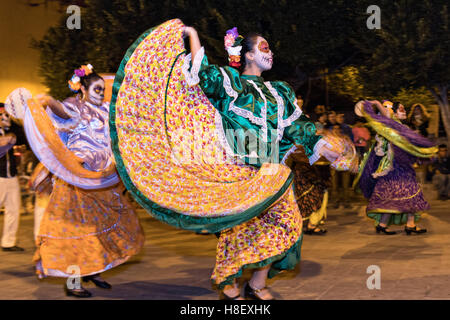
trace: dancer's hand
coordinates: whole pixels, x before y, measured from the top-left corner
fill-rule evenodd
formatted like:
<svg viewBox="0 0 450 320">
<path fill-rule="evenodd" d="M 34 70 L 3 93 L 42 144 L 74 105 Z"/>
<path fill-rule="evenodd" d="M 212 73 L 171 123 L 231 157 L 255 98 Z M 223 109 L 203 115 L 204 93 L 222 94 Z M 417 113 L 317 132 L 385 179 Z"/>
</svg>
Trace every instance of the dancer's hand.
<svg viewBox="0 0 450 320">
<path fill-rule="evenodd" d="M 15 144 L 17 139 L 16 140 L 16 136 L 12 133 L 7 134 L 5 135 L 7 138 L 8 144 Z"/>
<path fill-rule="evenodd" d="M 50 96 L 45 94 L 39 94 L 35 96 L 34 95 L 34 99 L 38 101 L 41 105 L 45 107 L 49 107 L 52 111 L 55 114 L 59 117 L 63 119 L 68 119 L 71 117 L 65 111 L 61 103 Z"/>
<path fill-rule="evenodd" d="M 4 136 L 0 136 L 0 146 L 13 145 L 16 143 L 16 136 L 14 134 L 10 133 Z"/>
<path fill-rule="evenodd" d="M 331 149 L 326 146 L 323 146 L 321 152 L 322 154 L 328 161 L 333 162 L 341 155 L 339 153 Z"/>
<path fill-rule="evenodd" d="M 42 104 L 45 108 L 48 105 L 51 97 L 47 96 L 49 95 L 43 94 L 39 94 L 34 97 L 40 104 Z"/>
<path fill-rule="evenodd" d="M 183 37 L 189 37 L 189 41 L 192 58 L 192 62 L 194 59 L 198 51 L 200 50 L 201 46 L 199 37 L 197 32 L 193 27 L 185 26 L 183 32 Z"/>
<path fill-rule="evenodd" d="M 183 38 L 190 37 L 195 34 L 197 34 L 197 32 L 193 27 L 185 26 L 183 32 Z"/>
</svg>

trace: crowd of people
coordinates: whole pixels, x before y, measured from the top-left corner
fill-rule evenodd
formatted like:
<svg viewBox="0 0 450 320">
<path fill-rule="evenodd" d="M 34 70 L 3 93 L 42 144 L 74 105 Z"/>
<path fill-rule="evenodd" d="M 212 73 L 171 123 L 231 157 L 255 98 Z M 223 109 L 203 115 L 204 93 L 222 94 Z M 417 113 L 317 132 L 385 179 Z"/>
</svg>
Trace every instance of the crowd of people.
<svg viewBox="0 0 450 320">
<path fill-rule="evenodd" d="M 38 276 L 69 277 L 67 267 L 79 265 L 81 278 L 107 290 L 112 286 L 100 277 L 100 273 L 123 263 L 142 248 L 144 235 L 136 214 L 124 195 L 126 189 L 157 219 L 174 226 L 199 233 L 215 233 L 218 238 L 215 266 L 211 278 L 224 300 L 242 300 L 238 279 L 246 268 L 253 269 L 252 277 L 244 286 L 245 298 L 264 300 L 273 299 L 265 281 L 284 270 L 291 270 L 299 263 L 303 235 L 325 235 L 326 207 L 350 209 L 355 196 L 351 185 L 357 185 L 368 200 L 368 217 L 376 220 L 376 233 L 393 234 L 388 225 L 404 223 L 406 234 L 427 232 L 415 224 L 419 212 L 429 207 L 417 183 L 412 165 L 420 158 L 432 158 L 431 162 L 426 162 L 428 175 L 439 189 L 441 200 L 449 197 L 449 163 L 446 145 L 440 145 L 438 155 L 433 158 L 434 144 L 421 136 L 429 117 L 423 105 L 415 105 L 410 115 L 410 127 L 404 125 L 406 111 L 400 103 L 366 101 L 361 110 L 361 116 L 353 126 L 346 123 L 345 114 L 318 105 L 308 118 L 302 110 L 302 101 L 288 84 L 282 81 L 264 81 L 261 74 L 272 67 L 273 55 L 267 41 L 257 33 L 242 37 L 234 27 L 224 38 L 231 66 L 221 67 L 209 63 L 196 31 L 175 19 L 147 32 L 129 49 L 117 73 L 111 105 L 105 101 L 105 81 L 87 64 L 75 70 L 68 84 L 75 95 L 61 102 L 47 95 L 36 96 L 28 105 L 31 116 L 23 120 L 29 144 L 42 164 L 35 170 L 30 185 L 36 192 L 36 250 L 33 260 Z M 3 251 L 21 251 L 16 238 L 19 223 L 20 193 L 12 145 L 19 143 L 17 134 L 11 134 L 8 116 L 2 112 L 0 151 L 5 150 L 0 161 L 0 200 L 6 205 L 2 245 Z M 228 161 L 220 165 L 203 162 L 187 165 L 174 160 L 172 145 L 183 145 L 190 131 L 178 141 L 173 132 L 182 127 L 190 127 L 195 119 L 202 124 L 197 138 L 208 148 L 218 141 Z M 162 97 L 159 77 L 143 77 L 148 72 L 162 72 L 170 69 L 171 83 Z M 256 154 L 247 141 L 242 129 L 257 135 L 265 153 Z M 72 288 L 65 283 L 66 294 L 77 297 L 88 297 L 92 294 L 81 286 Z M 184 49 L 184 37 L 188 37 L 191 52 L 182 63 L 175 63 Z M 154 56 L 155 66 L 150 65 L 141 55 Z M 236 130 L 231 138 L 225 135 L 225 130 Z M 387 192 L 398 198 L 388 199 L 382 195 Z"/>
<path fill-rule="evenodd" d="M 333 107 L 326 107 L 323 105 L 317 105 L 309 116 L 314 121 L 319 135 L 328 130 L 351 140 L 355 147 L 361 161 L 365 153 L 368 152 L 376 133 L 372 131 L 363 117 L 357 117 L 354 123 L 350 124 L 346 122 L 344 112 L 335 111 Z M 449 189 L 449 156 L 446 144 L 440 144 L 438 153 L 428 159 L 421 159 L 414 163 L 414 167 L 418 170 L 423 170 L 426 174 L 424 181 L 421 183 L 432 183 L 438 193 L 438 200 L 446 200 L 450 198 Z M 333 208 L 351 208 L 351 203 L 359 202 L 362 200 L 359 193 L 352 186 L 356 175 L 348 171 L 338 171 L 329 168 L 329 196 L 328 201 Z M 424 105 L 420 104 L 415 104 L 411 106 L 407 119 L 403 123 L 419 134 L 429 139 L 428 128 L 431 117 Z"/>
</svg>

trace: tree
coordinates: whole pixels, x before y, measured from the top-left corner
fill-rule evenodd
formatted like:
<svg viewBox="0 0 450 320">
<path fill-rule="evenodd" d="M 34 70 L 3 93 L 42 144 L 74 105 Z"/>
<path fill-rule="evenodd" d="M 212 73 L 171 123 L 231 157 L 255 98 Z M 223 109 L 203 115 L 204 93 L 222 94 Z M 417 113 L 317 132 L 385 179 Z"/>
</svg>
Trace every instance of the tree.
<svg viewBox="0 0 450 320">
<path fill-rule="evenodd" d="M 369 30 L 365 34 L 361 33 L 354 43 L 364 54 L 365 60 L 361 75 L 364 82 L 364 86 L 378 95 L 393 96 L 403 88 L 413 88 L 418 89 L 424 86 L 430 92 L 439 106 L 444 126 L 450 143 L 450 113 L 448 95 L 450 84 L 450 37 L 448 0 L 426 0 L 420 1 L 402 0 L 400 1 L 385 1 L 380 6 L 382 14 L 381 29 L 377 30 Z"/>
<path fill-rule="evenodd" d="M 209 0 L 86 0 L 81 12 L 82 30 L 70 30 L 66 28 L 66 17 L 62 17 L 55 27 L 51 28 L 42 40 L 34 42 L 34 46 L 41 51 L 41 72 L 45 79 L 45 83 L 51 90 L 51 94 L 61 98 L 70 94 L 65 81 L 79 65 L 89 62 L 100 72 L 116 72 L 121 60 L 129 45 L 145 30 L 169 19 L 179 17 L 186 25 L 193 25 L 198 31 L 211 63 L 226 64 L 226 56 L 223 46 L 223 36 L 227 29 L 237 26 L 241 35 L 251 31 L 260 33 L 268 39 L 275 54 L 276 62 L 272 71 L 267 75 L 268 79 L 283 79 L 288 81 L 297 89 L 311 79 L 321 79 L 325 69 L 332 73 L 348 63 L 356 54 L 348 38 L 354 31 L 355 16 L 354 1 L 346 0 L 331 0 L 319 6 L 316 1 L 274 0 L 255 1 L 249 0 L 229 0 L 218 5 L 217 1 Z"/>
<path fill-rule="evenodd" d="M 331 91 L 343 96 L 346 96 L 354 100 L 360 99 L 368 96 L 365 92 L 360 73 L 357 67 L 353 66 L 348 66 L 343 68 L 340 72 L 335 73 L 329 77 L 330 89 Z"/>
</svg>

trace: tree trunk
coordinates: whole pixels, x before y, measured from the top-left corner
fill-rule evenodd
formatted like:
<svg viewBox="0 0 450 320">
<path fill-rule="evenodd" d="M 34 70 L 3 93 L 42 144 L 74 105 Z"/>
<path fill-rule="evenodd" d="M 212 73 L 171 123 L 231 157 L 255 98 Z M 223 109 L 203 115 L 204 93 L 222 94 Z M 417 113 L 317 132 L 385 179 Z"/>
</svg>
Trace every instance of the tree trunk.
<svg viewBox="0 0 450 320">
<path fill-rule="evenodd" d="M 446 85 L 439 85 L 438 87 L 439 93 L 433 88 L 432 87 L 428 87 L 429 90 L 432 94 L 436 100 L 440 108 L 440 111 L 443 123 L 447 138 L 447 144 L 450 148 L 450 109 L 448 97 L 448 86 Z"/>
</svg>

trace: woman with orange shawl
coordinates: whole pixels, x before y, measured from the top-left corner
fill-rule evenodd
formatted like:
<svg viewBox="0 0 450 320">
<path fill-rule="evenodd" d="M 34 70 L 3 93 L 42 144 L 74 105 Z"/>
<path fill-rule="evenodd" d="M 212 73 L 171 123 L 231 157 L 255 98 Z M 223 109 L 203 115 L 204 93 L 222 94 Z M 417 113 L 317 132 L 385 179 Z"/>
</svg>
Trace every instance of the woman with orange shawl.
<svg viewBox="0 0 450 320">
<path fill-rule="evenodd" d="M 110 143 L 108 121 L 109 103 L 104 102 L 105 83 L 103 79 L 93 71 L 91 64 L 77 69 L 68 84 L 72 91 L 82 94 L 60 102 L 48 96 L 38 96 L 28 102 L 28 107 L 25 117 L 25 129 L 32 148 L 39 159 L 54 176 L 52 190 L 48 205 L 43 216 L 36 242 L 37 248 L 34 259 L 39 277 L 50 276 L 75 279 L 75 284 L 67 281 L 65 288 L 66 294 L 77 297 L 88 297 L 92 294 L 80 285 L 80 277 L 86 282 L 91 281 L 100 288 L 108 289 L 112 286 L 100 278 L 100 273 L 123 263 L 140 250 L 144 241 L 144 236 L 136 214 L 123 195 L 124 189 L 116 173 Z M 45 111 L 40 104 L 48 107 Z"/>
</svg>

